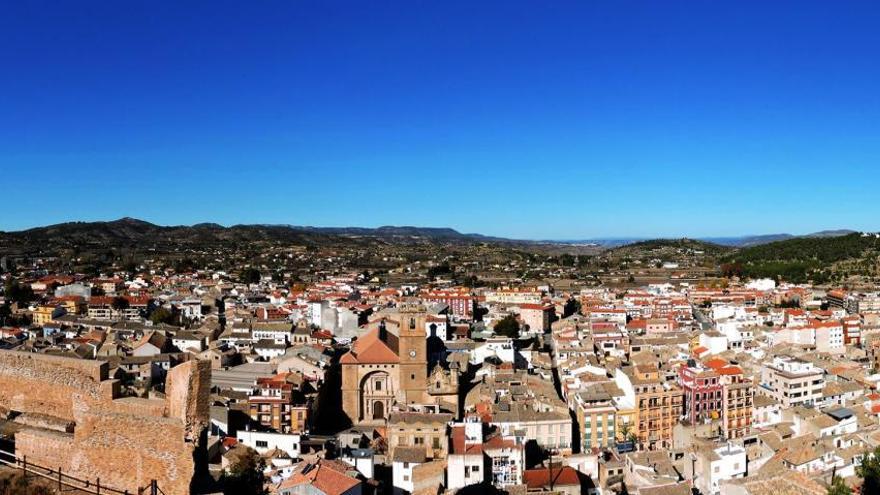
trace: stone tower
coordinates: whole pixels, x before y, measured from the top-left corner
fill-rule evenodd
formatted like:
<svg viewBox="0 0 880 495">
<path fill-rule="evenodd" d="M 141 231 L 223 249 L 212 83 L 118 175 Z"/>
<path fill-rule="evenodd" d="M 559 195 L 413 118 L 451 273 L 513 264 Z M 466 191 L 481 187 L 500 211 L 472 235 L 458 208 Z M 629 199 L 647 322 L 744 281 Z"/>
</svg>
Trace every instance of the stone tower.
<svg viewBox="0 0 880 495">
<path fill-rule="evenodd" d="M 400 381 L 400 390 L 404 393 L 406 404 L 417 404 L 424 403 L 427 399 L 427 343 L 426 330 L 427 310 L 423 305 L 414 303 L 403 303 L 399 309 L 400 318 L 399 335 Z"/>
</svg>

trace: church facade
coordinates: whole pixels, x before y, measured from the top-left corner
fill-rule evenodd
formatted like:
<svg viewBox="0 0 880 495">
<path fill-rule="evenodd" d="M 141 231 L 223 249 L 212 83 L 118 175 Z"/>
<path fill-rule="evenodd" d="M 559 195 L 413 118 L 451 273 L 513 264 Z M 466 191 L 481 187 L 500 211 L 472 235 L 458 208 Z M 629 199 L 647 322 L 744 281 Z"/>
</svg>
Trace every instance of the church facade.
<svg viewBox="0 0 880 495">
<path fill-rule="evenodd" d="M 400 306 L 394 322 L 380 321 L 376 326 L 354 342 L 351 350 L 341 357 L 343 409 L 354 425 L 384 424 L 392 411 L 427 406 L 436 406 L 437 410 L 455 408 L 452 412 L 457 413 L 458 374 L 456 370 L 445 371 L 437 365 L 430 374 L 431 384 L 429 388 L 429 366 L 427 352 L 426 324 L 428 317 L 425 306 L 415 303 L 405 303 Z M 397 335 L 389 330 L 390 326 L 397 326 Z"/>
</svg>

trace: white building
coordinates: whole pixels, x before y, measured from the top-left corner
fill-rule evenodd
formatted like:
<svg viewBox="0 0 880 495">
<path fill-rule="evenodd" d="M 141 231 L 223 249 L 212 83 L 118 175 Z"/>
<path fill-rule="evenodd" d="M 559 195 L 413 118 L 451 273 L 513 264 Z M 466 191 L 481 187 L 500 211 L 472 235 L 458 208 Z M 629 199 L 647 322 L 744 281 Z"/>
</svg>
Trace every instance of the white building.
<svg viewBox="0 0 880 495">
<path fill-rule="evenodd" d="M 392 459 L 392 482 L 395 494 L 406 494 L 414 492 L 414 484 L 413 469 L 426 462 L 426 453 L 424 448 L 420 447 L 405 447 L 399 446 L 394 448 Z"/>
<path fill-rule="evenodd" d="M 788 356 L 777 356 L 769 363 L 762 365 L 760 386 L 758 392 L 773 398 L 785 408 L 800 404 L 813 404 L 822 398 L 822 391 L 825 385 L 824 370 L 815 366 L 810 362 Z"/>
<path fill-rule="evenodd" d="M 255 450 L 261 454 L 277 449 L 284 451 L 292 458 L 297 459 L 300 455 L 301 435 L 297 434 L 287 434 L 266 432 L 248 431 L 238 431 L 236 437 L 239 442 Z"/>
<path fill-rule="evenodd" d="M 470 364 L 477 365 L 483 363 L 486 358 L 495 356 L 503 362 L 510 363 L 514 363 L 515 359 L 515 350 L 512 339 L 506 338 L 491 338 L 479 344 L 472 350 Z"/>
<path fill-rule="evenodd" d="M 692 466 L 696 470 L 692 473 L 695 486 L 703 493 L 707 495 L 721 495 L 721 481 L 745 477 L 747 462 L 745 448 L 729 443 L 713 450 L 694 452 L 691 456 L 694 463 L 685 462 L 686 470 Z"/>
<path fill-rule="evenodd" d="M 356 470 L 364 476 L 369 479 L 374 477 L 375 458 L 373 449 L 349 448 L 344 448 L 339 459 L 355 467 Z"/>
<path fill-rule="evenodd" d="M 482 423 L 469 418 L 464 424 L 459 424 L 452 427 L 451 435 L 452 441 L 447 459 L 447 489 L 453 492 L 465 487 L 483 482 L 486 476 L 487 468 L 482 448 L 483 438 Z"/>
<path fill-rule="evenodd" d="M 252 338 L 255 340 L 261 340 L 266 339 L 274 341 L 277 344 L 289 344 L 291 340 L 292 330 L 292 325 L 289 323 L 256 323 L 252 329 Z"/>
</svg>

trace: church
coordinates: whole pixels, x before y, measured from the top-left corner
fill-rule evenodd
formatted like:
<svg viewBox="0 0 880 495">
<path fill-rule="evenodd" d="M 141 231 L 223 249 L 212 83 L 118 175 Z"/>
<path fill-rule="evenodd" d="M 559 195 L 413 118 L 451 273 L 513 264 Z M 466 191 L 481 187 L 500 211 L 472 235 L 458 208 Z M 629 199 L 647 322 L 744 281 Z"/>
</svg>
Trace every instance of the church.
<svg viewBox="0 0 880 495">
<path fill-rule="evenodd" d="M 383 425 L 392 411 L 421 409 L 429 411 L 458 413 L 458 369 L 443 369 L 440 363 L 428 363 L 428 349 L 427 310 L 422 304 L 409 302 L 400 304 L 397 314 L 376 322 L 376 326 L 354 342 L 350 351 L 341 357 L 343 410 L 354 425 Z M 396 334 L 391 330 L 394 326 L 397 330 Z"/>
</svg>

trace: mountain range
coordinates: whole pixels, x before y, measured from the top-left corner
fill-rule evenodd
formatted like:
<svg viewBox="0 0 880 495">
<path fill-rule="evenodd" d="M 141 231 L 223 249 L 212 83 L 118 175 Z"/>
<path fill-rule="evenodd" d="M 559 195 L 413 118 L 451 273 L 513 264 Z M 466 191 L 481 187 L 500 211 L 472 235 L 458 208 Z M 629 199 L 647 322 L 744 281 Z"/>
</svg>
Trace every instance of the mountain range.
<svg viewBox="0 0 880 495">
<path fill-rule="evenodd" d="M 839 237 L 851 234 L 856 231 L 845 229 L 826 230 L 799 236 L 786 233 L 758 235 L 751 235 L 724 237 L 697 237 L 696 240 L 732 247 L 749 247 L 797 238 L 816 238 Z M 580 240 L 542 241 L 550 243 L 554 242 L 568 244 L 590 244 L 610 248 L 622 246 L 652 240 L 653 238 L 646 237 L 642 238 L 599 238 Z"/>
<path fill-rule="evenodd" d="M 118 220 L 102 222 L 70 222 L 12 232 L 0 232 L 0 250 L 7 249 L 14 250 L 41 247 L 110 246 L 128 246 L 163 243 L 189 245 L 209 245 L 226 242 L 278 241 L 310 245 L 318 245 L 333 242 L 363 243 L 367 241 L 379 241 L 394 244 L 455 243 L 477 243 L 486 242 L 508 244 L 540 244 L 532 241 L 520 241 L 474 234 L 464 234 L 450 228 L 435 228 L 404 226 L 386 226 L 375 228 L 345 227 L 320 227 L 260 224 L 224 226 L 214 223 L 201 223 L 189 226 L 162 226 L 141 220 L 127 217 Z"/>
<path fill-rule="evenodd" d="M 233 241 L 282 241 L 306 244 L 318 244 L 340 239 L 355 242 L 374 240 L 403 244 L 436 243 L 495 243 L 515 245 L 567 245 L 609 248 L 643 242 L 649 238 L 568 240 L 521 240 L 459 232 L 451 228 L 403 226 L 385 226 L 374 228 L 352 227 L 323 227 L 264 224 L 235 225 L 227 227 L 214 223 L 201 223 L 189 226 L 162 226 L 134 218 L 125 217 L 114 221 L 96 222 L 69 222 L 12 232 L 0 232 L 0 249 L 6 248 L 42 246 L 67 247 L 82 245 L 132 245 L 144 243 L 176 242 L 186 244 L 210 244 Z M 702 238 L 698 240 L 731 247 L 751 247 L 794 238 L 818 238 L 843 236 L 854 232 L 850 230 L 828 230 L 802 236 L 786 234 Z"/>
</svg>

